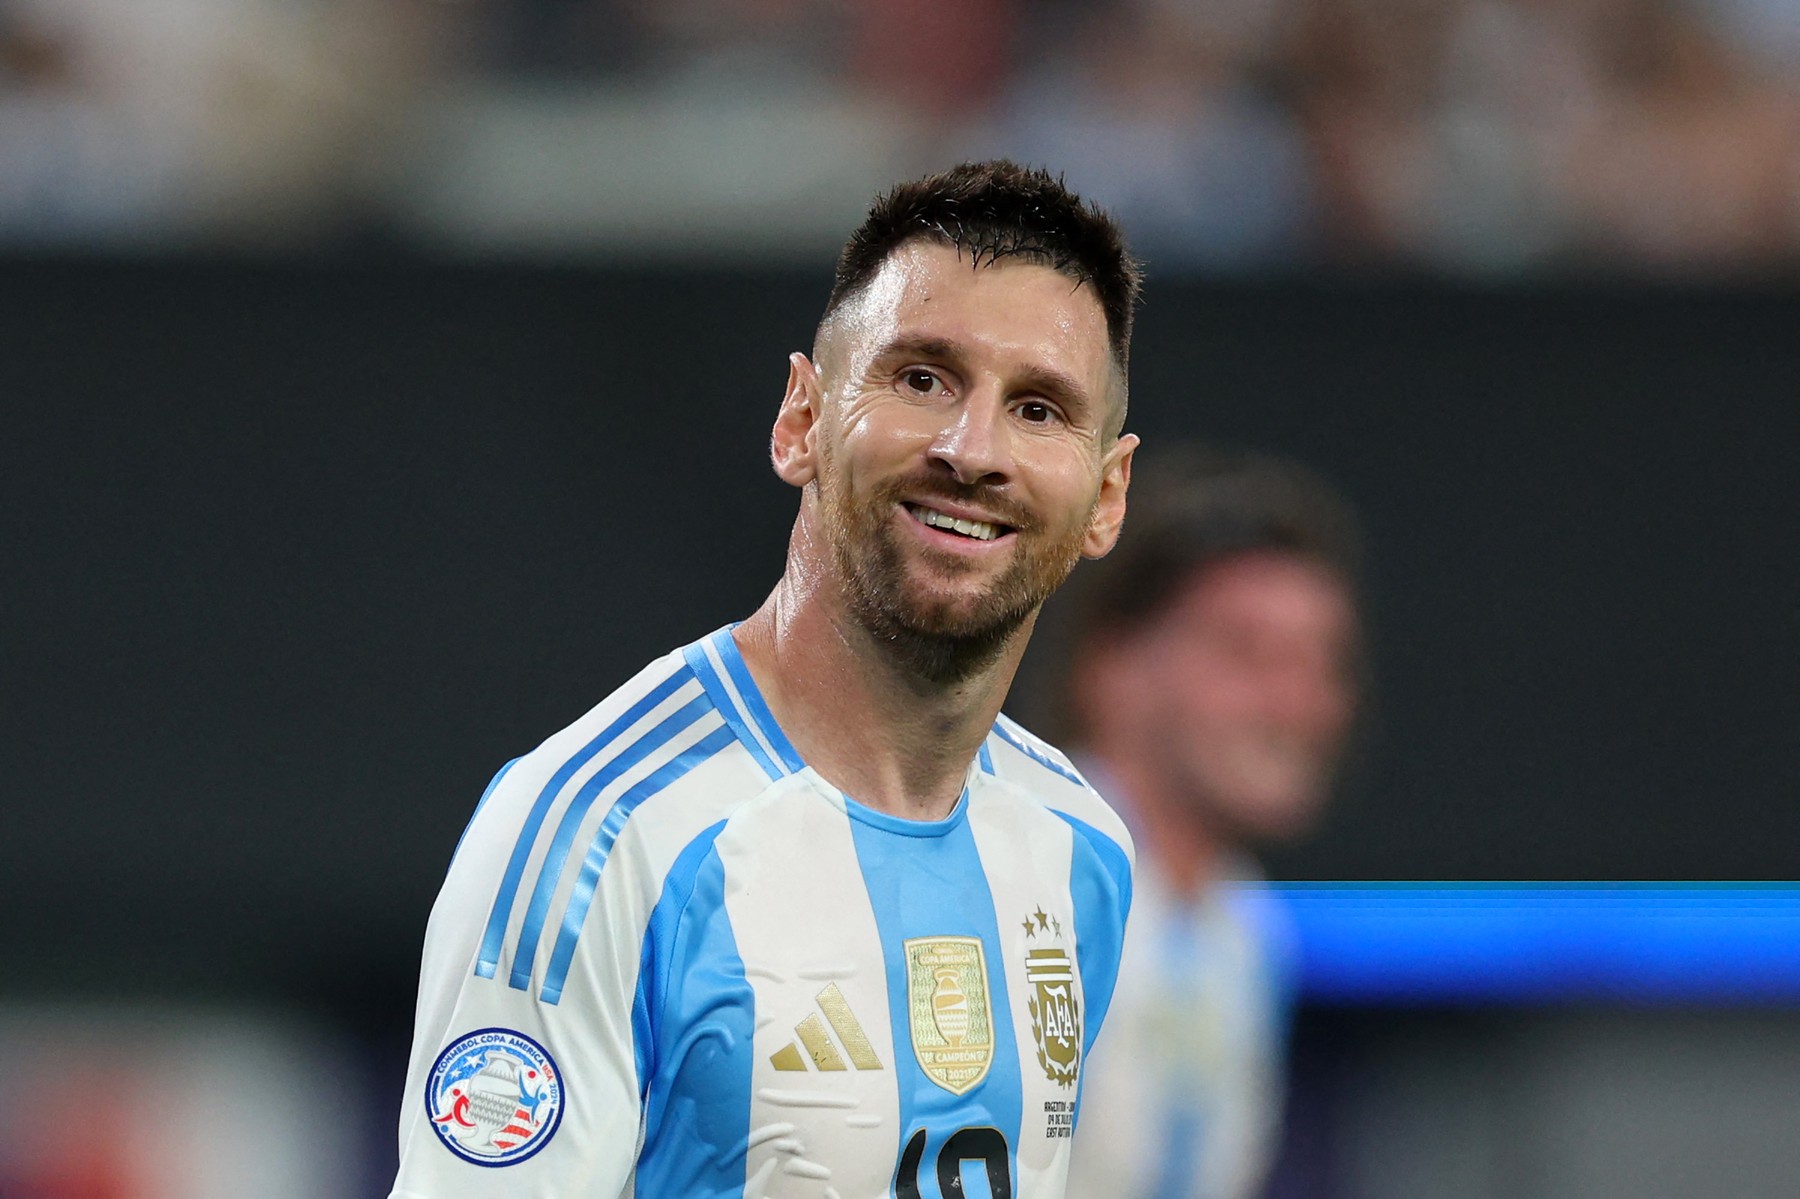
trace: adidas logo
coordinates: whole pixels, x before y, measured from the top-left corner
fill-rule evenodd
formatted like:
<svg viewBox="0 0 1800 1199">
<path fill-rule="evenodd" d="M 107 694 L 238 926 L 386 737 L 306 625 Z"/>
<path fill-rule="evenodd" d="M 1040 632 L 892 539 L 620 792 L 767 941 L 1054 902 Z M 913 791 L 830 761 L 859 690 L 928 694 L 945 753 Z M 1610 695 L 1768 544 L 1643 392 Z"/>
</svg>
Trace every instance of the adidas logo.
<svg viewBox="0 0 1800 1199">
<path fill-rule="evenodd" d="M 852 1013 L 845 998 L 835 983 L 830 983 L 816 997 L 819 1011 L 809 1015 L 794 1027 L 799 1043 L 790 1042 L 770 1056 L 771 1065 L 778 1071 L 808 1071 L 807 1058 L 819 1071 L 842 1071 L 846 1069 L 845 1054 L 856 1070 L 880 1070 L 882 1066 L 863 1029 Z M 827 1023 L 844 1050 L 841 1055 L 826 1030 Z"/>
</svg>

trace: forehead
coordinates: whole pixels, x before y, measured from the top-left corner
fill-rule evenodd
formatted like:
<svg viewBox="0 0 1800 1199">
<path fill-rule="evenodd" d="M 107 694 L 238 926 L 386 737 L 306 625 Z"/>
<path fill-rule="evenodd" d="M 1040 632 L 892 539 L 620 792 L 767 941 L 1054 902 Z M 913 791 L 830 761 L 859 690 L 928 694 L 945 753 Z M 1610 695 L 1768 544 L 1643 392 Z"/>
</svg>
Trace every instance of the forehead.
<svg viewBox="0 0 1800 1199">
<path fill-rule="evenodd" d="M 1310 558 L 1281 551 L 1253 550 L 1198 567 L 1181 593 L 1171 615 L 1189 627 L 1216 626 L 1248 627 L 1315 637 L 1334 642 L 1353 637 L 1356 621 L 1355 603 L 1348 584 L 1331 568 Z"/>
<path fill-rule="evenodd" d="M 976 264 L 959 248 L 930 240 L 914 240 L 896 248 L 861 294 L 840 313 L 840 324 L 854 354 L 868 355 L 899 339 L 940 339 L 991 356 L 996 364 L 1051 365 L 1083 382 L 1096 395 L 1104 394 L 1112 371 L 1104 312 L 1092 288 L 1040 263 L 1005 258 Z"/>
</svg>

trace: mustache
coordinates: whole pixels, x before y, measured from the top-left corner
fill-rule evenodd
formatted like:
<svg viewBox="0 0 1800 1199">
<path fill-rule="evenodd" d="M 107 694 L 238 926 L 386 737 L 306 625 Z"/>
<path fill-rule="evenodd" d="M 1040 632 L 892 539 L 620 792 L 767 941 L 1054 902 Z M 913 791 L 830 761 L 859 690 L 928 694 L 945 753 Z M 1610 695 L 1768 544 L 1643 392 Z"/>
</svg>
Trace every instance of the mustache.
<svg viewBox="0 0 1800 1199">
<path fill-rule="evenodd" d="M 964 484 L 932 474 L 920 474 L 892 481 L 881 489 L 880 497 L 884 502 L 895 503 L 905 500 L 920 502 L 934 499 L 978 508 L 999 522 L 1022 532 L 1037 532 L 1041 522 L 1021 504 L 994 486 L 986 484 Z"/>
</svg>

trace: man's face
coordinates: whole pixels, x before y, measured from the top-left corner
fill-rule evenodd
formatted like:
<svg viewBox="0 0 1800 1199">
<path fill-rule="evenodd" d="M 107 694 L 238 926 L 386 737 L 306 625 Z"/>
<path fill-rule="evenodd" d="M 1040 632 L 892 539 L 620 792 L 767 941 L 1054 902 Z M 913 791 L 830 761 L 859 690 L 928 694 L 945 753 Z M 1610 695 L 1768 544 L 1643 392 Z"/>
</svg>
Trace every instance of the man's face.
<svg viewBox="0 0 1800 1199">
<path fill-rule="evenodd" d="M 853 613 L 880 636 L 996 645 L 1021 624 L 1066 577 L 1081 554 L 1104 554 L 1115 537 L 1134 438 L 1106 442 L 1109 405 L 1118 401 L 1103 312 L 1090 289 L 1045 266 L 1007 260 L 975 267 L 952 247 L 921 240 L 897 249 L 863 295 L 842 308 L 821 342 L 819 369 L 824 396 L 818 421 L 816 491 L 821 526 Z"/>
<path fill-rule="evenodd" d="M 1340 577 L 1319 563 L 1277 552 L 1259 550 L 1201 568 L 1154 624 L 1132 636 L 1128 650 L 1150 754 L 1176 794 L 1195 805 L 1195 814 L 1217 826 L 1228 839 L 1274 840 L 1303 831 L 1326 799 L 1354 715 L 1357 618 L 1350 592 Z"/>
</svg>

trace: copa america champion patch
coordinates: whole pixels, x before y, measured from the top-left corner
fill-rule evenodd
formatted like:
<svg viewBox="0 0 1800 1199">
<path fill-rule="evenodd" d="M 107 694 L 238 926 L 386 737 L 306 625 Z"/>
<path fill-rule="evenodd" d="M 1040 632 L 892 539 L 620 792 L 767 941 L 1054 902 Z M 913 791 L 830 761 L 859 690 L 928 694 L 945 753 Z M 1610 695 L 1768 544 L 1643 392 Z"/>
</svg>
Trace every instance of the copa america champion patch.
<svg viewBox="0 0 1800 1199">
<path fill-rule="evenodd" d="M 458 1038 L 441 1052 L 428 1075 L 424 1100 L 429 1121 L 443 1144 L 460 1158 L 478 1165 L 496 1167 L 515 1164 L 536 1154 L 552 1139 L 560 1123 L 563 1109 L 563 1089 L 559 1071 L 547 1051 L 529 1036 L 504 1028 L 484 1028 Z"/>
</svg>

